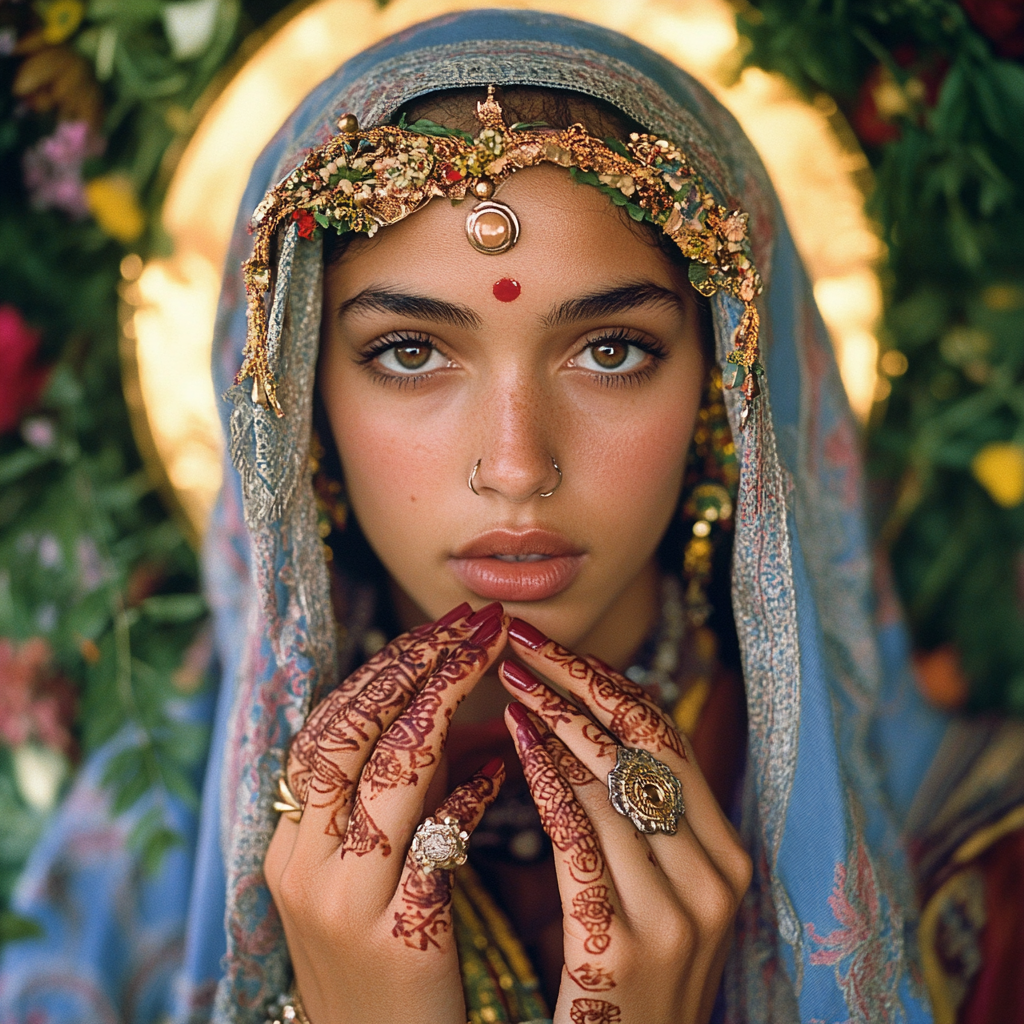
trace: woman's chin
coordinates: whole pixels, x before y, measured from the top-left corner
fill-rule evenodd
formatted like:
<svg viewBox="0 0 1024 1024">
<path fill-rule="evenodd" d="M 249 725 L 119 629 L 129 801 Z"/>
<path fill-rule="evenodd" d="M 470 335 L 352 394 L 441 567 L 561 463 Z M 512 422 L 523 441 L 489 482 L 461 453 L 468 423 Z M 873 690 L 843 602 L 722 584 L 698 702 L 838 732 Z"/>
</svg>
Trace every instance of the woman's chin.
<svg viewBox="0 0 1024 1024">
<path fill-rule="evenodd" d="M 507 561 L 494 557 L 449 558 L 448 566 L 458 581 L 476 596 L 489 601 L 516 602 L 536 602 L 556 597 L 573 584 L 583 566 L 586 555 L 562 555 L 535 561 Z"/>
</svg>

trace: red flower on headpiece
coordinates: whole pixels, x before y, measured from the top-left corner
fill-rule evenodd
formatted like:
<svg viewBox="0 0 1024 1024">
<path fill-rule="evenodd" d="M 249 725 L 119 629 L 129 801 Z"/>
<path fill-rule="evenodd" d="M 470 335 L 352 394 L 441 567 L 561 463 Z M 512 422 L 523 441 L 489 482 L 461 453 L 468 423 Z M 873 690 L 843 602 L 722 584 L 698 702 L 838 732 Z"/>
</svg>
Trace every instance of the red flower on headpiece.
<svg viewBox="0 0 1024 1024">
<path fill-rule="evenodd" d="M 312 237 L 317 226 L 317 224 L 312 214 L 307 210 L 295 210 L 292 215 L 293 220 L 298 221 L 298 232 L 300 237 L 308 239 Z"/>
<path fill-rule="evenodd" d="M 465 175 L 449 163 L 445 163 L 439 168 L 445 180 L 449 182 L 456 182 L 462 179 Z"/>
<path fill-rule="evenodd" d="M 5 304 L 0 306 L 0 435 L 16 427 L 25 413 L 36 403 L 48 376 L 48 369 L 35 365 L 35 357 L 40 343 L 41 331 L 29 326 L 15 305 Z"/>
</svg>

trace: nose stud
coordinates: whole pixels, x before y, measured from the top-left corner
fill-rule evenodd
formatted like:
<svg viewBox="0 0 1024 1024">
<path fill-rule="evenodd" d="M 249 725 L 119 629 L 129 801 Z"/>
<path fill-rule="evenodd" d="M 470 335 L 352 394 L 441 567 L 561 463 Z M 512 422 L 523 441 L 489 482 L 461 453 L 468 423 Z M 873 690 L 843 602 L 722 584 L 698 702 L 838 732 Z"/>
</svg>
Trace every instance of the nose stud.
<svg viewBox="0 0 1024 1024">
<path fill-rule="evenodd" d="M 544 498 L 549 498 L 556 492 L 561 485 L 563 480 L 563 474 L 554 457 L 551 455 L 551 463 L 558 475 L 558 481 L 550 490 L 539 492 L 539 497 Z M 475 495 L 480 496 L 474 484 L 476 478 L 482 462 L 482 458 L 477 460 L 472 469 L 467 482 L 469 488 Z"/>
</svg>

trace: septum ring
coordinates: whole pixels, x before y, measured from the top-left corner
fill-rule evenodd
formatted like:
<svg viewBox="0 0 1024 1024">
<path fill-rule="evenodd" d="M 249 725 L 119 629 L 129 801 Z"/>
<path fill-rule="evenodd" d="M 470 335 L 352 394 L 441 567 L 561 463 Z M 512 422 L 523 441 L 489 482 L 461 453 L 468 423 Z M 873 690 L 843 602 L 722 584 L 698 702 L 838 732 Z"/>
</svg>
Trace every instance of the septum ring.
<svg viewBox="0 0 1024 1024">
<path fill-rule="evenodd" d="M 551 463 L 558 475 L 558 481 L 553 488 L 545 492 L 540 492 L 538 497 L 545 498 L 550 498 L 561 485 L 563 478 L 563 474 L 554 457 L 551 455 Z M 474 482 L 482 462 L 482 458 L 475 463 L 467 481 L 469 489 L 476 495 L 481 496 L 474 486 Z"/>
</svg>

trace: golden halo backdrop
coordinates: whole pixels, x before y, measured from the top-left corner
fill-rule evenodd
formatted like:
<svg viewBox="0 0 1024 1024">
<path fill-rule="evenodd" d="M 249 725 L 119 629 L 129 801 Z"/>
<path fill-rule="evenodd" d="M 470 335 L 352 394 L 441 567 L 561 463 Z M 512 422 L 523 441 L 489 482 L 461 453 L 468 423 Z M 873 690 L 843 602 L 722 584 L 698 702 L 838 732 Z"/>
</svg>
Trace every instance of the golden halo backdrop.
<svg viewBox="0 0 1024 1024">
<path fill-rule="evenodd" d="M 874 397 L 878 348 L 874 330 L 882 303 L 875 268 L 883 250 L 864 213 L 864 185 L 869 176 L 868 163 L 830 97 L 805 102 L 779 77 L 750 68 L 737 75 L 740 53 L 733 8 L 724 0 L 525 0 L 492 4 L 475 0 L 395 0 L 382 9 L 372 0 L 320 0 L 301 9 L 257 48 L 210 105 L 182 154 L 172 178 L 163 211 L 163 223 L 173 243 L 173 255 L 146 263 L 131 255 L 123 261 L 122 358 L 135 431 L 150 469 L 194 539 L 201 539 L 221 483 L 223 447 L 209 367 L 215 313 L 223 263 L 237 207 L 255 158 L 303 97 L 349 57 L 394 32 L 445 12 L 491 6 L 535 9 L 582 18 L 624 33 L 667 57 L 702 81 L 735 115 L 758 150 L 774 182 L 836 347 L 843 380 L 856 414 L 866 419 Z"/>
</svg>

